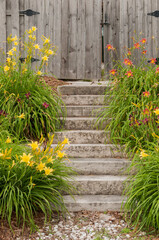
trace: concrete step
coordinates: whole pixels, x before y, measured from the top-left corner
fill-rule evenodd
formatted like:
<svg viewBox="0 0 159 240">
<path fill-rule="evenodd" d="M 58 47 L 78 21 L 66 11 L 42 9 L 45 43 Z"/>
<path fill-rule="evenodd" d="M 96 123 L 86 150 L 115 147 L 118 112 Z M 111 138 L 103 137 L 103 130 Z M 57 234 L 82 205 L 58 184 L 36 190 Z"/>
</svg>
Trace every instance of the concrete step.
<svg viewBox="0 0 159 240">
<path fill-rule="evenodd" d="M 66 106 L 67 113 L 67 117 L 94 117 L 103 112 L 107 107 L 102 106 L 98 105 L 100 106 Z"/>
<path fill-rule="evenodd" d="M 74 176 L 72 180 L 70 180 L 70 183 L 75 187 L 77 191 L 76 194 L 79 195 L 122 195 L 124 188 L 125 182 L 127 178 L 127 176 L 123 176 L 105 175 L 77 175 L 79 176 Z"/>
<path fill-rule="evenodd" d="M 99 212 L 110 211 L 120 211 L 121 209 L 122 202 L 124 201 L 124 197 L 116 195 L 93 195 L 95 196 L 89 195 L 84 195 L 80 196 L 78 195 L 74 195 L 74 200 L 71 196 L 67 195 L 65 196 L 64 197 L 64 201 L 67 208 L 69 212 L 87 211 L 95 211 Z"/>
<path fill-rule="evenodd" d="M 105 121 L 103 124 L 100 124 L 99 121 L 97 125 L 95 125 L 95 124 L 97 120 L 95 117 L 67 117 L 64 124 L 63 129 L 68 130 L 91 130 L 95 129 L 94 130 L 98 128 L 103 129 L 105 129 L 106 125 L 110 122 L 110 119 L 106 120 Z"/>
<path fill-rule="evenodd" d="M 102 130 L 68 130 L 70 131 L 57 132 L 55 133 L 55 137 L 54 142 L 55 144 L 59 142 L 59 141 L 63 141 L 64 137 L 68 138 L 70 142 L 70 143 L 75 144 L 82 144 L 93 143 L 91 144 L 109 143 L 110 141 L 110 132 L 106 132 Z"/>
<path fill-rule="evenodd" d="M 104 103 L 104 95 L 63 95 L 62 98 L 63 102 L 64 100 L 65 105 L 74 105 L 78 106 L 83 105 L 87 105 L 91 106 L 98 105 L 103 105 Z"/>
<path fill-rule="evenodd" d="M 76 158 L 105 158 L 109 157 L 116 158 L 121 158 L 125 157 L 124 154 L 124 152 L 123 154 L 119 148 L 119 150 L 114 146 L 111 144 L 70 144 L 69 146 L 68 144 L 65 150 L 65 151 L 69 157 Z M 56 144 L 54 144 L 50 145 L 54 148 L 56 147 Z"/>
<path fill-rule="evenodd" d="M 91 84 L 87 85 L 89 84 L 85 85 L 69 85 L 59 86 L 58 88 L 58 92 L 62 95 L 105 95 L 106 89 L 107 91 L 110 87 L 109 84 L 103 85 L 94 84 L 90 85 Z"/>
<path fill-rule="evenodd" d="M 79 175 L 113 175 L 125 175 L 126 173 L 127 168 L 130 166 L 130 161 L 129 161 L 126 159 L 108 158 L 77 158 L 75 159 L 70 159 L 70 163 L 68 165 L 74 169 Z"/>
</svg>

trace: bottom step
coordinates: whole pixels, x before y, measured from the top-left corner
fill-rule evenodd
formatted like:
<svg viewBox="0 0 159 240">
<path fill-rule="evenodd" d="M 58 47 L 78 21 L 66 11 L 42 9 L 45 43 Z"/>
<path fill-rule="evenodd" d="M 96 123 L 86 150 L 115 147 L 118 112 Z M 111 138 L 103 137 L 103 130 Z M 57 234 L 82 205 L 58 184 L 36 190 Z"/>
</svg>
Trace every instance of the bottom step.
<svg viewBox="0 0 159 240">
<path fill-rule="evenodd" d="M 65 197 L 64 195 L 64 200 L 66 207 L 67 208 L 69 212 L 76 212 L 85 210 L 88 211 L 97 211 L 101 212 L 108 211 L 120 211 L 121 209 L 122 204 L 124 200 L 124 198 L 123 196 L 113 195 L 85 195 L 81 196 L 77 195 L 74 195 L 74 200 L 71 196 L 67 195 Z"/>
</svg>

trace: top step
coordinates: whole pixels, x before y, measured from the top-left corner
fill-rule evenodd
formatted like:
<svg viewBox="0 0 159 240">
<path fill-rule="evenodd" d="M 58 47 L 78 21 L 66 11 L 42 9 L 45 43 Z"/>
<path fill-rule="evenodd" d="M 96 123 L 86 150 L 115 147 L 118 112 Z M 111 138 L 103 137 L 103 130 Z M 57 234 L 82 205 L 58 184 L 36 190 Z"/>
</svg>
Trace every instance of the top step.
<svg viewBox="0 0 159 240">
<path fill-rule="evenodd" d="M 104 95 L 106 90 L 107 90 L 111 87 L 110 86 L 108 81 L 100 85 L 101 84 L 93 83 L 86 83 L 84 82 L 83 84 L 75 83 L 70 84 L 72 85 L 67 85 L 59 86 L 58 88 L 58 92 L 62 95 Z"/>
</svg>

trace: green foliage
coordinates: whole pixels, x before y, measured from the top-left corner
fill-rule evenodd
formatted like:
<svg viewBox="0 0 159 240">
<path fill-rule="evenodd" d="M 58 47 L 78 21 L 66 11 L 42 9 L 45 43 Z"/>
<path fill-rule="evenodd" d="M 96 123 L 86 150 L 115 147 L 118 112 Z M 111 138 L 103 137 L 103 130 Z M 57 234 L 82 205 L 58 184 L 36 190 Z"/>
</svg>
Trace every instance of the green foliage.
<svg viewBox="0 0 159 240">
<path fill-rule="evenodd" d="M 105 94 L 105 102 L 110 102 L 109 106 L 102 112 L 98 119 L 102 122 L 106 120 L 104 119 L 110 118 L 111 120 L 107 128 L 110 132 L 112 140 L 122 144 L 126 144 L 128 149 L 136 148 L 136 149 L 140 146 L 141 142 L 143 147 L 147 141 L 154 141 L 152 134 L 153 133 L 159 134 L 158 125 L 159 127 L 158 117 L 154 112 L 159 105 L 159 100 L 158 96 L 159 92 L 159 87 L 158 83 L 159 79 L 159 75 L 158 70 L 155 65 L 151 63 L 148 65 L 146 57 L 142 57 L 140 62 L 137 66 L 133 64 L 132 55 L 129 58 L 125 57 L 124 62 L 116 62 L 115 69 L 110 71 L 110 84 L 111 86 Z M 139 50 L 133 48 L 131 54 L 135 53 Z"/>
<path fill-rule="evenodd" d="M 66 211 L 61 193 L 64 191 L 68 193 L 71 193 L 73 189 L 68 180 L 72 171 L 70 167 L 66 166 L 65 159 L 67 159 L 65 155 L 60 152 L 64 147 L 64 146 L 67 141 L 65 140 L 56 147 L 56 149 L 51 149 L 51 145 L 53 140 L 53 136 L 44 150 L 36 141 L 31 143 L 32 150 L 25 146 L 12 143 L 10 137 L 5 141 L 1 141 L 0 145 L 1 149 L 0 156 L 0 215 L 2 219 L 6 219 L 12 229 L 11 220 L 15 212 L 16 220 L 19 226 L 22 222 L 24 227 L 26 223 L 33 229 L 35 229 L 34 216 L 40 209 L 45 215 L 45 221 L 50 217 L 53 210 L 57 211 Z"/>
<path fill-rule="evenodd" d="M 132 163 L 130 169 L 135 169 L 137 173 L 129 178 L 130 183 L 127 186 L 125 193 L 127 198 L 126 203 L 124 207 L 125 212 L 132 224 L 140 229 L 145 229 L 150 230 L 154 229 L 159 230 L 159 151 L 159 147 L 151 143 L 149 145 L 149 149 L 143 156 L 143 149 L 140 154 L 136 154 Z"/>
<path fill-rule="evenodd" d="M 56 95 L 58 94 L 52 92 L 50 87 L 46 85 L 44 81 L 41 80 L 42 70 L 48 66 L 49 57 L 55 55 L 56 49 L 50 44 L 50 40 L 42 36 L 43 43 L 42 47 L 35 43 L 36 39 L 36 35 L 35 34 L 36 28 L 32 27 L 26 34 L 29 40 L 27 42 L 23 42 L 15 36 L 14 38 L 10 37 L 8 39 L 9 49 L 7 56 L 6 65 L 0 67 L 0 124 L 5 124 L 8 130 L 19 138 L 27 137 L 28 138 L 40 138 L 41 133 L 46 136 L 48 132 L 54 132 L 60 125 L 60 116 L 64 116 L 64 111 L 62 107 L 63 104 L 61 99 Z M 39 55 L 40 61 L 35 72 L 31 67 L 32 58 L 34 58 Z M 26 60 L 21 57 L 22 53 L 27 55 Z M 20 51 L 18 52 L 18 44 Z M 20 57 L 22 62 L 19 61 Z"/>
</svg>

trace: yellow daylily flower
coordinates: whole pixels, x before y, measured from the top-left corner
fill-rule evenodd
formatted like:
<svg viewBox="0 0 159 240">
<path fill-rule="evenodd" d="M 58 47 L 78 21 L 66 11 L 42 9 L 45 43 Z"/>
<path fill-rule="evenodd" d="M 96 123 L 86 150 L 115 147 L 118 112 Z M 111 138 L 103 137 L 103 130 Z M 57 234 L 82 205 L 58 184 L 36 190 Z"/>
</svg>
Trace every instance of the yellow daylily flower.
<svg viewBox="0 0 159 240">
<path fill-rule="evenodd" d="M 45 175 L 51 175 L 49 174 L 53 172 L 53 169 L 45 167 L 47 168 L 43 169 L 45 170 Z"/>
<path fill-rule="evenodd" d="M 12 38 L 12 41 L 17 41 L 18 40 L 18 36 L 17 38 L 16 34 L 14 38 Z"/>
<path fill-rule="evenodd" d="M 40 76 L 41 74 L 42 76 L 42 72 L 40 71 L 39 70 L 36 74 Z"/>
<path fill-rule="evenodd" d="M 157 109 L 153 112 L 157 115 L 159 115 L 159 109 Z"/>
<path fill-rule="evenodd" d="M 5 66 L 4 69 L 5 73 L 6 72 L 10 70 L 10 67 L 9 66 Z"/>
<path fill-rule="evenodd" d="M 11 58 L 7 58 L 6 60 L 9 64 L 11 62 Z"/>
<path fill-rule="evenodd" d="M 15 66 L 16 64 L 16 62 L 12 62 L 12 65 Z"/>
<path fill-rule="evenodd" d="M 18 48 L 14 47 L 13 46 L 12 51 L 16 52 L 18 50 L 16 49 Z"/>
<path fill-rule="evenodd" d="M 49 157 L 47 161 L 49 163 L 53 161 L 54 159 L 51 157 Z"/>
<path fill-rule="evenodd" d="M 13 56 L 13 53 L 11 49 L 10 51 L 7 52 L 9 53 L 6 53 L 10 56 Z"/>
<path fill-rule="evenodd" d="M 64 152 L 62 153 L 61 151 L 57 151 L 57 155 L 59 158 L 63 158 L 66 154 Z"/>
<path fill-rule="evenodd" d="M 44 61 L 48 61 L 48 57 L 46 55 L 42 57 L 43 62 Z"/>
<path fill-rule="evenodd" d="M 34 32 L 37 30 L 36 26 L 33 26 L 32 29 L 33 33 Z"/>
<path fill-rule="evenodd" d="M 31 39 L 32 39 L 32 35 L 27 36 Z"/>
<path fill-rule="evenodd" d="M 46 44 L 50 42 L 50 39 L 46 38 L 44 42 L 44 44 Z"/>
<path fill-rule="evenodd" d="M 65 144 L 63 145 L 68 144 L 69 146 L 70 142 L 69 144 L 69 139 L 65 137 L 65 138 L 61 144 Z"/>
<path fill-rule="evenodd" d="M 146 152 L 145 154 L 145 150 L 142 150 L 140 153 L 140 157 L 141 159 L 149 156 Z"/>
<path fill-rule="evenodd" d="M 51 55 L 55 54 L 54 53 L 52 50 L 48 50 L 48 54 Z"/>
<path fill-rule="evenodd" d="M 40 46 L 37 44 L 35 44 L 34 47 L 36 49 L 40 49 Z"/>
<path fill-rule="evenodd" d="M 19 116 L 18 117 L 18 118 L 23 119 L 25 119 L 25 114 L 23 113 Z"/>
<path fill-rule="evenodd" d="M 5 143 L 11 143 L 13 141 L 8 137 Z"/>
<path fill-rule="evenodd" d="M 29 153 L 27 156 L 24 152 L 22 157 L 21 155 L 21 162 L 24 162 L 28 164 L 30 163 L 30 160 L 33 156 Z"/>
<path fill-rule="evenodd" d="M 41 163 L 37 166 L 37 170 L 41 171 L 40 172 L 44 170 L 45 166 L 45 163 L 39 162 Z"/>
<path fill-rule="evenodd" d="M 39 145 L 37 141 L 33 142 L 32 140 L 32 143 L 28 144 L 29 147 L 30 145 L 33 151 L 34 151 L 39 148 Z"/>
</svg>

